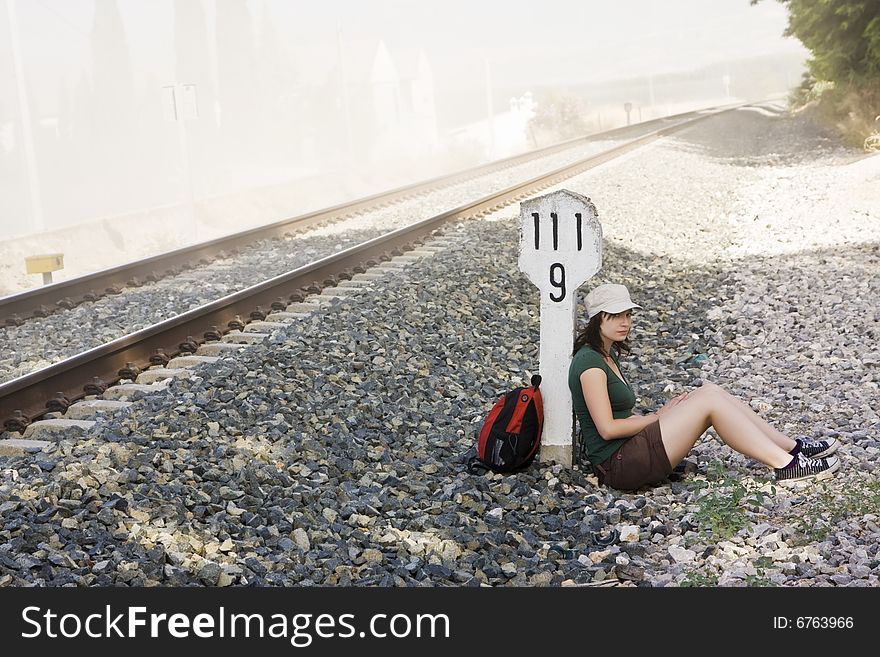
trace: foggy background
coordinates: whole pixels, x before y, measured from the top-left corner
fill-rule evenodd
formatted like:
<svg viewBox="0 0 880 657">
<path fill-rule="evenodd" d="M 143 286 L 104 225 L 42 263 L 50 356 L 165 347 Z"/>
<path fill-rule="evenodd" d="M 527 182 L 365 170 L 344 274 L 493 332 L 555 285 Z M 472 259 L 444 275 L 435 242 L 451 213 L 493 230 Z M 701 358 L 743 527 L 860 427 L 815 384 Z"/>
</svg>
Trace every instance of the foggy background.
<svg viewBox="0 0 880 657">
<path fill-rule="evenodd" d="M 625 102 L 632 102 L 632 122 L 711 105 L 778 95 L 797 85 L 807 53 L 798 41 L 781 37 L 788 18 L 784 7 L 769 0 L 751 8 L 747 0 L 627 0 L 613 3 L 596 0 L 500 0 L 425 2 L 395 0 L 105 0 L 0 0 L 0 295 L 41 283 L 39 276 L 24 274 L 25 255 L 64 252 L 65 269 L 54 276 L 58 280 L 441 174 L 590 132 L 626 124 Z"/>
</svg>

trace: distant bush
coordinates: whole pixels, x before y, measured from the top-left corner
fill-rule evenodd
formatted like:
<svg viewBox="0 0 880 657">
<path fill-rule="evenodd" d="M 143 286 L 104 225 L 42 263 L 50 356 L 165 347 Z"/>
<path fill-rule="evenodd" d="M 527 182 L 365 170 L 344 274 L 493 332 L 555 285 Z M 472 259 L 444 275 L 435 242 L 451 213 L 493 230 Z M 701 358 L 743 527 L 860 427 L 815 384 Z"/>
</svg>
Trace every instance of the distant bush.
<svg viewBox="0 0 880 657">
<path fill-rule="evenodd" d="M 529 127 L 533 134 L 538 134 L 544 137 L 541 141 L 561 141 L 581 136 L 587 133 L 589 129 L 586 119 L 586 105 L 581 98 L 566 94 L 554 93 L 538 99 L 534 115 L 530 121 Z"/>
<path fill-rule="evenodd" d="M 815 106 L 819 120 L 837 130 L 846 142 L 854 146 L 862 146 L 867 150 L 877 150 L 878 136 L 880 132 L 880 87 L 862 87 L 852 84 L 839 85 L 828 81 L 814 79 L 810 73 L 805 73 L 803 83 L 791 93 L 789 99 L 791 107 L 797 110 L 809 106 Z"/>
<path fill-rule="evenodd" d="M 880 128 L 876 119 L 880 112 L 880 2 L 873 0 L 778 0 L 789 8 L 789 20 L 785 35 L 797 37 L 812 53 L 808 65 L 809 71 L 791 97 L 792 105 L 797 108 L 817 102 L 820 117 L 838 129 L 850 143 L 868 148 Z M 753 5 L 761 0 L 751 0 Z"/>
</svg>

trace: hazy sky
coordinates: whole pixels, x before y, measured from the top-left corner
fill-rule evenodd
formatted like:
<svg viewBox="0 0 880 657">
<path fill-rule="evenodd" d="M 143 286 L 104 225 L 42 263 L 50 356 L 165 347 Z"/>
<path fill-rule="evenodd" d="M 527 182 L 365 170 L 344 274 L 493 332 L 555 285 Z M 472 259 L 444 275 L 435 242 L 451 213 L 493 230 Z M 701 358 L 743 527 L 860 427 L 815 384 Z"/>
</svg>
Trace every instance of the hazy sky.
<svg viewBox="0 0 880 657">
<path fill-rule="evenodd" d="M 767 0 L 754 7 L 746 0 L 450 0 L 434 2 L 419 0 L 247 0 L 257 27 L 264 9 L 305 75 L 319 76 L 336 62 L 338 29 L 353 49 L 361 42 L 383 39 L 391 50 L 424 48 L 439 86 L 446 87 L 460 80 L 465 87 L 484 74 L 486 60 L 490 63 L 494 84 L 509 86 L 578 83 L 694 68 L 702 64 L 769 53 L 807 53 L 796 39 L 782 38 L 787 13 L 782 4 Z M 94 4 L 92 0 L 16 0 L 24 58 L 31 76 L 37 76 L 44 84 L 54 77 L 76 80 L 88 66 L 91 25 Z M 136 75 L 154 75 L 163 82 L 173 76 L 173 2 L 204 2 L 210 25 L 215 0 L 119 0 Z"/>
<path fill-rule="evenodd" d="M 173 205 L 190 194 L 208 197 L 235 185 L 256 187 L 355 162 L 370 174 L 381 162 L 408 172 L 437 144 L 459 165 L 498 155 L 467 131 L 510 108 L 509 101 L 531 91 L 541 104 L 554 93 L 586 102 L 597 127 L 624 120 L 623 101 L 641 103 L 652 113 L 675 112 L 675 103 L 714 102 L 755 93 L 779 93 L 797 82 L 797 62 L 808 54 L 797 40 L 782 37 L 788 13 L 776 0 L 765 0 L 755 7 L 743 0 L 245 0 L 249 12 L 241 11 L 240 0 L 116 0 L 126 43 L 116 42 L 121 33 L 110 0 L 104 0 L 99 29 L 94 30 L 96 0 L 0 0 L 0 235 L 3 217 L 47 216 L 47 227 L 123 212 L 139 207 Z M 191 83 L 199 88 L 200 120 L 181 131 L 167 119 L 167 86 Z M 389 53 L 379 58 L 389 78 L 375 84 L 370 77 L 381 40 Z M 22 114 L 25 99 L 35 155 L 28 159 Z M 419 50 L 424 53 L 432 75 L 416 75 Z M 21 77 L 13 63 L 12 33 L 18 34 Z M 175 12 L 175 3 L 198 3 L 205 11 Z M 776 54 L 750 66 L 719 63 Z M 45 213 L 33 198 L 39 181 Z M 215 39 L 215 14 L 220 16 L 221 43 Z M 184 19 L 175 42 L 175 15 Z M 689 73 L 664 79 L 652 76 L 684 71 Z M 180 39 L 191 39 L 191 48 L 180 49 Z M 8 9 L 18 18 L 12 31 Z M 465 146 L 454 143 L 464 133 Z"/>
<path fill-rule="evenodd" d="M 753 7 L 745 0 L 449 0 L 441 3 L 408 0 L 338 0 L 307 9 L 317 29 L 304 40 L 317 40 L 329 21 L 340 19 L 344 33 L 354 39 L 380 33 L 390 46 L 424 47 L 438 75 L 462 74 L 473 66 L 473 60 L 488 59 L 504 78 L 518 77 L 524 82 L 584 82 L 670 70 L 690 69 L 704 63 L 768 53 L 805 51 L 797 40 L 782 37 L 787 15 L 784 6 L 770 0 Z M 295 21 L 304 6 L 299 2 L 277 0 L 271 3 L 272 10 Z"/>
<path fill-rule="evenodd" d="M 450 0 L 440 3 L 405 0 L 339 0 L 308 9 L 316 32 L 302 36 L 304 41 L 317 42 L 327 23 L 339 19 L 344 34 L 352 39 L 381 34 L 390 47 L 424 47 L 438 77 L 465 76 L 474 69 L 474 61 L 488 60 L 500 84 L 516 80 L 524 84 L 592 81 L 671 70 L 689 69 L 704 63 L 768 53 L 805 52 L 798 41 L 781 37 L 788 16 L 783 6 L 770 0 L 753 7 L 745 0 Z M 295 20 L 303 5 L 298 2 L 276 0 L 270 3 L 273 11 Z"/>
</svg>

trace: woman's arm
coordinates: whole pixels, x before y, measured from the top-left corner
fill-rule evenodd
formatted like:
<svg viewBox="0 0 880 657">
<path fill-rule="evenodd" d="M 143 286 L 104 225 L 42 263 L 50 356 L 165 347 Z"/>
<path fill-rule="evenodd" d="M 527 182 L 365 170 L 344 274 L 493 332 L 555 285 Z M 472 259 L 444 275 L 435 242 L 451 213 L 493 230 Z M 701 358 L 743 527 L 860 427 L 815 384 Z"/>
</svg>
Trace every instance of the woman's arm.
<svg viewBox="0 0 880 657">
<path fill-rule="evenodd" d="M 658 414 L 636 415 L 621 419 L 614 419 L 612 413 L 607 387 L 607 374 L 600 368 L 591 368 L 584 371 L 579 377 L 582 389 L 582 393 L 591 417 L 601 437 L 606 441 L 635 435 L 658 419 Z"/>
</svg>

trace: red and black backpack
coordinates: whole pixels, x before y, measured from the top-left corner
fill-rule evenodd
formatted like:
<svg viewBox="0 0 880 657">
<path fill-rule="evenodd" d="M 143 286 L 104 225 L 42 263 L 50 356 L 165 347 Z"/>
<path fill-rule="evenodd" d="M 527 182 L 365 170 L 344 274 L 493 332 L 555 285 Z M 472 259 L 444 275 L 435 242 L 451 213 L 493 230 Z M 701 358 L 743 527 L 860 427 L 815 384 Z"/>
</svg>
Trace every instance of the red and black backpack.
<svg viewBox="0 0 880 657">
<path fill-rule="evenodd" d="M 471 473 L 480 474 L 488 470 L 500 473 L 507 473 L 527 467 L 533 460 L 540 444 L 543 422 L 543 410 L 542 397 L 539 388 L 542 376 L 534 374 L 531 378 L 531 386 L 512 390 L 500 398 L 493 406 L 480 430 L 477 445 L 477 455 L 468 461 L 468 469 Z"/>
</svg>

